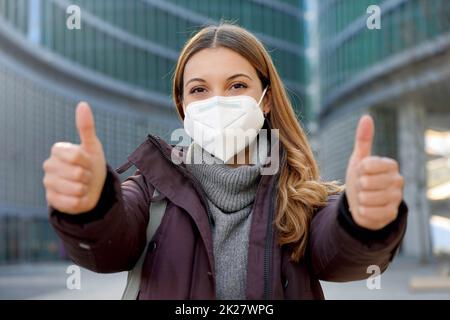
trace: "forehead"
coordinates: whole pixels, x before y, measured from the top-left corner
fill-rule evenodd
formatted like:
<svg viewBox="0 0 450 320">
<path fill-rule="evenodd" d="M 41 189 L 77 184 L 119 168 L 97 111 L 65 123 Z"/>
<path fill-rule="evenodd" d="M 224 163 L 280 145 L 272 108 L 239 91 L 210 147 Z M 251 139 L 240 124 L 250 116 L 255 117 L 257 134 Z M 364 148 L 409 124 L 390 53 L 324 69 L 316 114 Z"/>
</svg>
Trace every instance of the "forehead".
<svg viewBox="0 0 450 320">
<path fill-rule="evenodd" d="M 185 82 L 192 78 L 201 78 L 205 80 L 210 80 L 226 78 L 239 72 L 246 73 L 253 78 L 256 79 L 257 74 L 255 69 L 248 60 L 236 52 L 230 49 L 222 47 L 210 48 L 204 49 L 194 54 L 187 62 L 185 66 L 183 78 L 184 78 Z"/>
</svg>

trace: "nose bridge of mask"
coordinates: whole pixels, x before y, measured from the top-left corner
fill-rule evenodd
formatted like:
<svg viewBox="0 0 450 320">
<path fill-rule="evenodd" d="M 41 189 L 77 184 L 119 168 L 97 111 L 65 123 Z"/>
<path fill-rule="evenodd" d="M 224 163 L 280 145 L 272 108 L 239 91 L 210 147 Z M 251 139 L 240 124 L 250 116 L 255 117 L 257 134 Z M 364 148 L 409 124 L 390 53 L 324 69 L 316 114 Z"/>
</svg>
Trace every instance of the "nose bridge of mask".
<svg viewBox="0 0 450 320">
<path fill-rule="evenodd" d="M 224 129 L 228 127 L 233 123 L 237 121 L 247 113 L 245 109 L 242 106 L 242 101 L 226 99 L 228 97 L 216 97 L 218 98 L 211 101 L 200 110 L 199 109 L 195 117 L 197 122 L 201 125 L 205 125 L 213 129 Z"/>
<path fill-rule="evenodd" d="M 242 109 L 257 106 L 257 102 L 253 97 L 245 95 L 238 95 L 240 96 L 219 97 L 219 104 L 221 104 L 228 109 Z"/>
</svg>

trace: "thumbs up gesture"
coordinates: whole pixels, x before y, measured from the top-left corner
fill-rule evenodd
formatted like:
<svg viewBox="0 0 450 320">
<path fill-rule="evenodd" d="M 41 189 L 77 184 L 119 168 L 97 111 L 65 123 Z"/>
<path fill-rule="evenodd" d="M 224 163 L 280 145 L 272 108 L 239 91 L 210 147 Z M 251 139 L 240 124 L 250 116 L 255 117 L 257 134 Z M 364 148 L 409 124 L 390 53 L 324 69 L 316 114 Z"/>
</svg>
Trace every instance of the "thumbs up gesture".
<svg viewBox="0 0 450 320">
<path fill-rule="evenodd" d="M 356 132 L 354 149 L 349 161 L 346 176 L 346 193 L 350 211 L 353 219 L 359 226 L 372 230 L 377 230 L 381 229 L 396 219 L 398 213 L 398 209 L 403 197 L 403 178 L 399 173 L 398 163 L 394 159 L 371 156 L 371 151 L 374 133 L 374 124 L 371 116 L 365 115 L 360 120 Z"/>
<path fill-rule="evenodd" d="M 64 142 L 58 142 L 52 146 L 50 157 L 44 162 L 43 167 L 45 174 L 43 180 L 46 192 L 46 198 L 49 205 L 59 211 L 70 214 L 78 214 L 89 211 L 95 207 L 100 197 L 106 177 L 106 162 L 101 142 L 96 135 L 94 119 L 92 112 L 88 104 L 82 102 L 77 106 L 76 113 L 76 125 L 81 141 L 80 145 Z"/>
</svg>

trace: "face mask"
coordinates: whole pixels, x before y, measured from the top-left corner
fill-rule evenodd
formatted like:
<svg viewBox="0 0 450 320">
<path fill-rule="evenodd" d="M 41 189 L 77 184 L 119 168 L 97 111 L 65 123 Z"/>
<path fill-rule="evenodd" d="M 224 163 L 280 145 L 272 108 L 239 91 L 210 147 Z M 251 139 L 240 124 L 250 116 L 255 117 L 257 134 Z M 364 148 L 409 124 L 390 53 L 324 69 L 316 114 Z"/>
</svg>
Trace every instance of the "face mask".
<svg viewBox="0 0 450 320">
<path fill-rule="evenodd" d="M 253 97 L 243 95 L 226 97 L 220 96 L 216 96 L 203 100 L 190 103 L 185 109 L 184 128 L 188 135 L 199 145 L 205 150 L 221 160 L 225 163 L 229 161 L 232 157 L 240 152 L 255 140 L 264 123 L 264 116 L 259 106 L 266 92 L 267 88 L 266 86 L 258 103 Z"/>
</svg>

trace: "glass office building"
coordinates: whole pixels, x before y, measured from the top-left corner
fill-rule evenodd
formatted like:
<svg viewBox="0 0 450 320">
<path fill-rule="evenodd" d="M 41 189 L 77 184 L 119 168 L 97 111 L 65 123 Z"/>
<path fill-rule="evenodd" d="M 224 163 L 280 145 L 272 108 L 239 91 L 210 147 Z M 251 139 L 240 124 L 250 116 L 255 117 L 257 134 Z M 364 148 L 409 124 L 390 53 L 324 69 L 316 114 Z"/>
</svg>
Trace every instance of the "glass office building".
<svg viewBox="0 0 450 320">
<path fill-rule="evenodd" d="M 347 162 L 353 147 L 355 128 L 359 118 L 364 112 L 374 115 L 376 127 L 374 153 L 398 159 L 406 182 L 405 198 L 410 204 L 409 225 L 404 246 L 405 253 L 426 259 L 430 252 L 430 235 L 428 229 L 429 214 L 450 215 L 449 192 L 442 189 L 440 200 L 435 203 L 426 197 L 430 189 L 450 182 L 449 150 L 441 148 L 431 150 L 425 141 L 436 141 L 437 133 L 444 135 L 450 130 L 450 22 L 450 0 L 325 0 L 318 2 L 318 14 L 320 77 L 319 139 L 320 159 L 323 175 L 328 178 L 344 180 Z M 368 27 L 373 25 L 375 11 L 379 11 L 379 29 Z"/>
<path fill-rule="evenodd" d="M 0 0 L 0 250 L 0 263 L 8 261 L 48 259 L 64 255 L 59 242 L 48 223 L 41 166 L 54 142 L 63 140 L 78 142 L 74 121 L 74 109 L 79 100 L 89 101 L 94 111 L 98 134 L 103 143 L 108 161 L 112 166 L 117 166 L 151 133 L 167 138 L 172 130 L 181 126 L 170 98 L 171 80 L 178 53 L 189 36 L 204 25 L 218 22 L 222 19 L 234 21 L 255 33 L 268 48 L 297 107 L 297 113 L 307 123 L 309 112 L 307 107 L 303 18 L 301 1 L 292 0 L 46 0 Z M 78 17 L 71 4 L 80 8 L 80 30 L 67 27 Z"/>
</svg>

